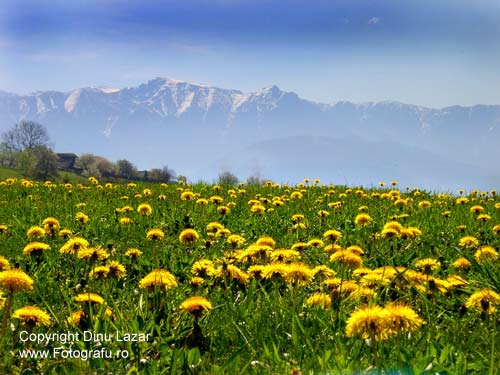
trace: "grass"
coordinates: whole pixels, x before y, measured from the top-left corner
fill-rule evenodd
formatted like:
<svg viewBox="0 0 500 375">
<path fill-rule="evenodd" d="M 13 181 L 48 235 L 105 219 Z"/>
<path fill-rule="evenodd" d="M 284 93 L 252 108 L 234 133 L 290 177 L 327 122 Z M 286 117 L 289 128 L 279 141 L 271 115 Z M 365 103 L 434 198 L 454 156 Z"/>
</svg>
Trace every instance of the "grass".
<svg viewBox="0 0 500 375">
<path fill-rule="evenodd" d="M 314 184 L 249 186 L 130 184 L 75 184 L 25 182 L 19 179 L 0 182 L 1 253 L 12 267 L 19 267 L 34 280 L 33 289 L 12 294 L 4 284 L 4 306 L 0 314 L 9 324 L 0 341 L 2 373 L 28 373 L 63 374 L 108 372 L 118 374 L 160 374 L 181 373 L 204 374 L 301 374 L 323 373 L 340 374 L 371 373 L 428 374 L 499 374 L 495 364 L 500 357 L 499 312 L 500 298 L 467 305 L 474 293 L 484 289 L 500 293 L 499 254 L 500 231 L 493 230 L 500 221 L 500 201 L 495 193 L 472 192 L 458 197 L 415 190 L 378 189 Z M 397 330 L 384 314 L 360 329 L 360 335 L 347 335 L 348 318 L 367 306 L 389 307 L 393 303 L 408 305 L 425 324 Z M 66 342 L 59 338 L 47 345 L 21 339 L 21 331 L 50 334 L 91 332 L 110 335 L 108 339 Z M 25 305 L 36 305 L 48 313 L 52 323 L 31 328 L 11 313 Z M 140 288 L 140 282 L 155 268 L 165 269 L 175 277 L 176 287 Z M 191 296 L 204 296 L 213 308 L 195 315 L 183 311 L 180 304 Z M 86 257 L 83 250 L 61 255 L 60 249 L 74 237 L 86 238 L 95 255 Z M 104 350 L 117 357 L 126 352 L 127 358 L 63 358 L 53 350 L 63 348 L 73 355 Z M 39 256 L 22 254 L 27 244 L 38 240 L 51 246 Z M 75 296 L 91 292 L 103 297 L 105 304 L 78 303 Z M 349 249 L 343 259 L 324 249 L 334 242 L 338 252 L 357 244 L 362 250 L 362 256 Z M 48 359 L 21 358 L 21 350 L 50 350 Z M 187 227 L 195 230 L 199 237 L 192 243 L 182 243 L 178 237 Z M 120 341 L 116 338 L 135 333 L 150 336 L 148 341 Z M 317 305 L 306 302 L 316 293 L 323 293 L 331 302 Z M 395 221 L 400 224 L 395 238 L 387 238 L 387 223 Z M 146 233 L 156 227 L 166 235 L 160 240 L 149 240 Z M 466 249 L 459 241 L 467 235 L 476 237 L 478 244 Z M 356 225 L 356 216 L 364 211 L 372 220 L 367 226 Z M 418 261 L 430 257 L 438 267 L 418 268 Z M 35 226 L 43 227 L 43 237 L 28 237 L 28 231 Z M 44 219 L 56 217 L 59 228 L 44 228 Z M 342 235 L 335 241 L 322 238 L 332 228 Z M 125 268 L 125 274 L 108 270 L 112 260 Z M 462 256 L 470 262 L 470 268 L 457 268 L 455 261 Z M 136 209 L 144 202 L 152 208 L 149 215 L 141 215 Z M 126 255 L 130 247 L 143 251 L 137 260 Z M 232 233 L 244 238 L 233 246 L 228 242 Z M 312 238 L 324 241 L 323 246 L 306 245 Z M 387 332 L 386 339 L 374 340 L 373 333 Z M 98 269 L 109 271 L 107 277 L 94 277 Z M 489 244 L 494 251 L 478 253 L 479 248 Z M 82 318 L 68 322 L 68 318 L 77 311 Z M 483 211 L 475 213 L 470 210 L 479 205 Z M 68 229 L 70 234 L 61 237 L 61 229 Z M 7 306 L 10 297 L 13 303 L 9 313 Z M 418 228 L 409 235 L 405 228 Z"/>
</svg>

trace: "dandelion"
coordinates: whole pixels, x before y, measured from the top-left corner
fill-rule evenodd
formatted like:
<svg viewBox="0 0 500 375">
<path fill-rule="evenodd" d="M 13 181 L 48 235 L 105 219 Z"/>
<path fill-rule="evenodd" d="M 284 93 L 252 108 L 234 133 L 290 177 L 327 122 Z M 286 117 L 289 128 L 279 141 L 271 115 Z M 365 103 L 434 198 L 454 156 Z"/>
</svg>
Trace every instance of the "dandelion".
<svg viewBox="0 0 500 375">
<path fill-rule="evenodd" d="M 200 198 L 196 200 L 196 204 L 201 206 L 205 206 L 210 202 L 207 199 L 203 198 Z"/>
<path fill-rule="evenodd" d="M 91 278 L 100 279 L 106 278 L 110 272 L 110 268 L 107 266 L 97 266 L 93 268 L 89 274 L 90 279 Z"/>
<path fill-rule="evenodd" d="M 137 207 L 137 211 L 140 215 L 144 216 L 148 216 L 152 214 L 153 210 L 150 204 L 146 203 L 142 203 Z"/>
<path fill-rule="evenodd" d="M 283 276 L 284 280 L 291 283 L 295 285 L 306 285 L 310 283 L 314 277 L 314 271 L 304 264 L 303 263 L 295 262 L 296 263 L 287 264 L 285 267 L 285 272 Z"/>
<path fill-rule="evenodd" d="M 86 248 L 82 248 L 78 251 L 77 256 L 80 259 L 93 262 L 106 260 L 110 255 L 109 253 L 105 251 L 102 247 L 98 246 L 96 247 Z"/>
<path fill-rule="evenodd" d="M 80 237 L 75 237 L 71 239 L 70 239 L 60 248 L 59 252 L 62 254 L 74 254 L 78 252 L 80 250 L 88 247 L 89 246 L 89 242 L 85 239 Z"/>
<path fill-rule="evenodd" d="M 117 261 L 110 261 L 107 266 L 108 266 L 111 275 L 112 275 L 118 279 L 125 277 L 126 273 L 126 268 L 124 265 Z"/>
<path fill-rule="evenodd" d="M 287 249 L 276 249 L 278 250 L 273 250 L 270 254 L 270 260 L 272 261 L 285 262 L 289 262 L 300 259 L 300 255 L 299 251 Z"/>
<path fill-rule="evenodd" d="M 45 251 L 50 249 L 50 245 L 40 242 L 30 242 L 24 247 L 23 251 L 23 255 L 39 256 L 40 255 Z"/>
<path fill-rule="evenodd" d="M 47 235 L 52 235 L 56 233 L 56 231 L 58 231 L 60 226 L 59 222 L 56 218 L 52 217 L 48 217 L 42 221 L 42 224 Z"/>
<path fill-rule="evenodd" d="M 146 237 L 149 240 L 155 241 L 159 241 L 163 239 L 165 235 L 165 234 L 161 229 L 157 228 L 153 228 L 147 232 Z"/>
<path fill-rule="evenodd" d="M 432 206 L 431 202 L 430 202 L 426 200 L 422 200 L 422 201 L 418 203 L 418 207 L 423 209 L 428 208 L 430 208 Z"/>
<path fill-rule="evenodd" d="M 212 303 L 205 298 L 200 296 L 193 296 L 195 297 L 190 297 L 184 300 L 179 306 L 179 310 L 184 313 L 188 313 L 192 314 L 196 317 L 200 316 L 204 313 L 212 309 Z"/>
<path fill-rule="evenodd" d="M 362 259 L 360 255 L 350 252 L 352 251 L 344 250 L 339 250 L 331 255 L 330 260 L 330 262 L 339 262 L 346 265 L 351 268 L 354 269 L 359 268 L 362 264 Z"/>
<path fill-rule="evenodd" d="M 225 264 L 215 270 L 214 275 L 218 278 L 222 278 L 227 277 L 231 279 L 236 280 L 239 284 L 244 285 L 248 284 L 249 275 L 244 271 L 233 265 L 229 264 Z"/>
<path fill-rule="evenodd" d="M 495 234 L 500 236 L 500 224 L 496 224 L 498 225 L 493 226 L 492 230 Z"/>
<path fill-rule="evenodd" d="M 329 242 L 334 243 L 336 242 L 342 237 L 342 233 L 339 231 L 332 229 L 333 230 L 328 230 L 323 234 L 323 238 L 326 240 L 331 241 Z"/>
<path fill-rule="evenodd" d="M 453 266 L 457 269 L 460 269 L 465 270 L 470 268 L 471 266 L 471 262 L 465 258 L 464 257 L 460 257 L 453 262 Z"/>
<path fill-rule="evenodd" d="M 299 191 L 295 191 L 291 193 L 290 198 L 290 199 L 295 200 L 299 200 L 303 198 L 303 194 Z"/>
<path fill-rule="evenodd" d="M 18 268 L 7 270 L 0 272 L 0 288 L 9 291 L 13 293 L 20 291 L 27 291 L 32 289 L 34 282 L 26 273 L 19 269 Z"/>
<path fill-rule="evenodd" d="M 0 255 L 0 271 L 5 271 L 10 269 L 10 264 L 8 260 L 3 256 Z"/>
<path fill-rule="evenodd" d="M 182 191 L 180 198 L 184 201 L 189 201 L 195 199 L 194 194 L 193 192 L 189 191 L 184 191 L 183 193 Z"/>
<path fill-rule="evenodd" d="M 307 298 L 305 305 L 308 306 L 315 307 L 319 307 L 324 309 L 328 309 L 331 305 L 331 298 L 328 294 L 324 293 L 318 292 Z"/>
<path fill-rule="evenodd" d="M 128 225 L 132 224 L 132 219 L 128 217 L 123 217 L 119 219 L 120 224 L 124 226 L 130 226 Z"/>
<path fill-rule="evenodd" d="M 125 256 L 129 257 L 130 258 L 135 260 L 136 259 L 140 257 L 143 253 L 142 251 L 136 248 L 130 248 L 125 252 Z"/>
<path fill-rule="evenodd" d="M 480 221 L 485 222 L 491 219 L 491 216 L 487 214 L 479 214 L 476 219 L 478 220 L 476 221 Z"/>
<path fill-rule="evenodd" d="M 483 245 L 485 246 L 482 246 L 475 252 L 474 257 L 476 259 L 477 263 L 482 265 L 490 262 L 494 262 L 499 259 L 499 255 L 498 253 L 492 246 L 488 245 Z"/>
<path fill-rule="evenodd" d="M 459 246 L 464 247 L 468 249 L 474 248 L 480 245 L 478 239 L 472 236 L 464 236 L 466 237 L 462 237 L 459 241 Z"/>
<path fill-rule="evenodd" d="M 139 284 L 140 288 L 146 288 L 152 291 L 156 287 L 163 287 L 166 289 L 177 288 L 177 282 L 175 278 L 171 273 L 166 270 L 162 269 L 156 269 L 151 272 L 142 279 Z"/>
<path fill-rule="evenodd" d="M 315 248 L 319 248 L 324 247 L 324 242 L 322 240 L 315 238 L 307 242 L 307 246 Z"/>
<path fill-rule="evenodd" d="M 478 291 L 477 291 L 470 296 L 465 303 L 465 307 L 469 309 L 475 309 L 487 314 L 492 314 L 496 312 L 496 306 L 500 305 L 500 295 L 494 291 L 490 289 L 483 289 Z"/>
<path fill-rule="evenodd" d="M 475 205 L 470 208 L 470 212 L 473 213 L 478 214 L 483 212 L 484 211 L 484 207 L 480 205 Z"/>
<path fill-rule="evenodd" d="M 368 225 L 371 224 L 372 220 L 371 216 L 365 213 L 359 213 L 355 218 L 355 225 L 363 227 Z"/>
<path fill-rule="evenodd" d="M 50 316 L 43 310 L 36 306 L 25 306 L 14 311 L 12 315 L 13 318 L 18 319 L 25 325 L 28 327 L 37 327 L 43 325 L 49 326 L 51 322 Z"/>
<path fill-rule="evenodd" d="M 424 323 L 424 322 L 412 308 L 402 303 L 395 303 L 387 305 L 385 309 L 387 313 L 387 317 L 389 325 L 389 329 L 394 332 L 399 334 L 413 332 L 419 329 Z"/>
<path fill-rule="evenodd" d="M 39 226 L 33 226 L 29 228 L 27 232 L 27 237 L 30 238 L 41 238 L 45 236 L 45 229 Z"/>
<path fill-rule="evenodd" d="M 361 336 L 360 338 L 378 341 L 387 339 L 390 335 L 390 328 L 387 311 L 379 306 L 375 305 L 373 306 L 368 306 L 356 309 L 349 317 L 346 323 L 346 334 L 348 337 Z"/>
<path fill-rule="evenodd" d="M 264 237 L 260 237 L 256 242 L 257 245 L 263 245 L 268 246 L 272 248 L 274 248 L 276 244 L 273 238 L 272 238 L 268 236 L 262 236 Z"/>
<path fill-rule="evenodd" d="M 431 258 L 423 258 L 425 259 L 418 260 L 415 264 L 416 268 L 420 269 L 424 274 L 429 274 L 433 271 L 439 269 L 441 265 L 441 263 L 435 259 Z"/>
<path fill-rule="evenodd" d="M 317 215 L 321 218 L 325 218 L 331 214 L 328 211 L 324 210 L 319 210 L 317 213 Z"/>
<path fill-rule="evenodd" d="M 3 234 L 7 232 L 8 228 L 6 225 L 2 224 L 0 224 L 0 234 Z"/>
<path fill-rule="evenodd" d="M 74 297 L 74 301 L 85 304 L 92 305 L 100 305 L 105 304 L 105 302 L 103 298 L 99 295 L 94 293 L 86 293 L 78 294 L 78 295 Z"/>
<path fill-rule="evenodd" d="M 77 212 L 75 216 L 75 220 L 80 223 L 85 224 L 88 222 L 89 218 L 87 215 L 82 212 Z"/>
<path fill-rule="evenodd" d="M 224 229 L 224 227 L 221 223 L 217 222 L 209 222 L 206 227 L 206 231 L 209 233 L 214 233 L 214 234 L 218 231 Z"/>
<path fill-rule="evenodd" d="M 226 240 L 227 243 L 230 244 L 233 249 L 244 244 L 245 240 L 242 236 L 235 234 L 228 236 L 228 238 Z"/>
</svg>

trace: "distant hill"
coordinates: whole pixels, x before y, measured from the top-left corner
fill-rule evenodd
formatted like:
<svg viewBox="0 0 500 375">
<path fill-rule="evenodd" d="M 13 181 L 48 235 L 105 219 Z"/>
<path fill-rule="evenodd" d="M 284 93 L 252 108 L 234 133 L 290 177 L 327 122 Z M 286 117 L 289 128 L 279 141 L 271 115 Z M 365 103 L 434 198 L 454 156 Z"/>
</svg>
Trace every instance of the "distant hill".
<svg viewBox="0 0 500 375">
<path fill-rule="evenodd" d="M 294 92 L 285 92 L 273 86 L 251 93 L 159 78 L 135 87 L 119 89 L 96 87 L 82 88 L 68 92 L 45 91 L 24 95 L 0 92 L 0 130 L 4 131 L 23 118 L 45 124 L 58 152 L 92 152 L 111 159 L 128 158 L 141 169 L 166 164 L 192 179 L 214 179 L 221 170 L 230 169 L 244 179 L 247 173 L 261 173 L 263 177 L 294 182 L 303 178 L 321 176 L 327 182 L 357 181 L 363 184 L 375 183 L 381 179 L 395 178 L 409 184 L 455 188 L 460 187 L 490 189 L 500 187 L 500 170 L 496 162 L 500 157 L 500 106 L 477 105 L 470 107 L 455 106 L 437 109 L 394 102 L 363 103 L 339 102 L 330 104 L 318 103 L 302 99 Z"/>
</svg>

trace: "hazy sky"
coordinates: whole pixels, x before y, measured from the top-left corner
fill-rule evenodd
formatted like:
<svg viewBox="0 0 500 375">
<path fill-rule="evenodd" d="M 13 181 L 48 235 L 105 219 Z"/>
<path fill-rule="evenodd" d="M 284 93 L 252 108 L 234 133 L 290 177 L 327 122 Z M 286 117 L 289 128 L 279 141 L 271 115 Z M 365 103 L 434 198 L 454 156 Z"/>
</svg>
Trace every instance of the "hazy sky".
<svg viewBox="0 0 500 375">
<path fill-rule="evenodd" d="M 492 0 L 278 0 L 1 0 L 0 5 L 0 90 L 23 93 L 39 90 L 67 90 L 90 85 L 120 87 L 133 86 L 158 76 L 250 91 L 274 84 L 285 90 L 294 91 L 304 98 L 325 102 L 341 100 L 362 101 L 394 100 L 434 107 L 451 105 L 500 104 L 500 1 Z"/>
</svg>

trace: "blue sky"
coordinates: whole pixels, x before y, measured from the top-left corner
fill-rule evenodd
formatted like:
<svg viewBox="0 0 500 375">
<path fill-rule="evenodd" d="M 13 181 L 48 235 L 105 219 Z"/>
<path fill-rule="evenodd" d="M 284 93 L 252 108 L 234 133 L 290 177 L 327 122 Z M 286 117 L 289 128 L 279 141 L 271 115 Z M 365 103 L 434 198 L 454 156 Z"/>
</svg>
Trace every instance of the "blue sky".
<svg viewBox="0 0 500 375">
<path fill-rule="evenodd" d="M 158 76 L 250 91 L 274 84 L 285 90 L 294 91 L 304 98 L 325 102 L 348 100 L 355 102 L 393 100 L 434 107 L 453 105 L 500 104 L 500 2 L 485 0 L 279 0 L 131 0 L 127 1 L 109 0 L 3 0 L 0 5 L 0 90 L 23 93 L 39 90 L 66 90 L 92 85 L 119 87 L 133 86 Z"/>
</svg>

